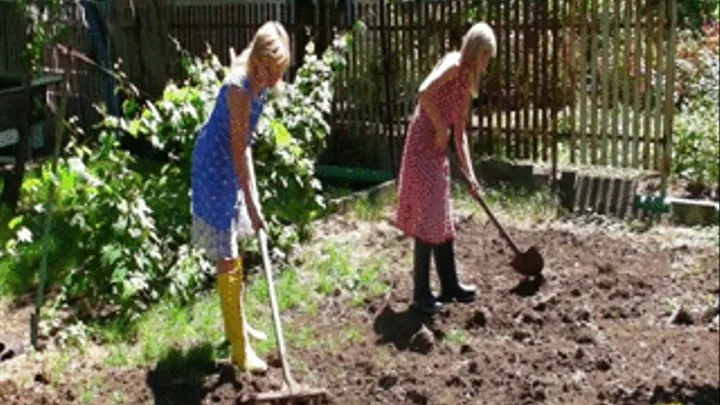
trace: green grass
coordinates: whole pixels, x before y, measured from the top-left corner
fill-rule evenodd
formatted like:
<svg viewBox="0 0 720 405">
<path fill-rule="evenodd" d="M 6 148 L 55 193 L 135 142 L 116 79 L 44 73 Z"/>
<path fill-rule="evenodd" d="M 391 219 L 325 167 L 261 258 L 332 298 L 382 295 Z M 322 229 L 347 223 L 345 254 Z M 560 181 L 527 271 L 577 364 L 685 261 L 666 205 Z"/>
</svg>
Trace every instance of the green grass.
<svg viewBox="0 0 720 405">
<path fill-rule="evenodd" d="M 77 350 L 67 350 L 54 353 L 48 358 L 49 369 L 48 371 L 50 382 L 56 389 L 60 384 L 63 378 L 66 373 L 71 360 L 78 355 Z"/>
<path fill-rule="evenodd" d="M 120 391 L 114 391 L 112 394 L 112 404 L 115 405 L 123 405 L 127 403 L 127 396 L 124 392 Z"/>
<path fill-rule="evenodd" d="M 364 221 L 376 221 L 381 218 L 383 212 L 387 206 L 395 203 L 397 198 L 396 193 L 382 193 L 378 196 L 374 197 L 362 196 L 355 201 L 352 205 L 350 211 L 353 216 Z"/>
<path fill-rule="evenodd" d="M 560 212 L 559 204 L 549 189 L 545 188 L 534 191 L 509 187 L 499 188 L 484 187 L 481 191 L 482 196 L 492 212 L 496 215 L 502 213 L 509 217 L 521 220 L 530 220 L 537 221 L 557 218 Z M 479 203 L 472 198 L 463 186 L 455 185 L 453 189 L 453 200 L 458 207 L 473 212 L 485 213 Z"/>
<path fill-rule="evenodd" d="M 81 403 L 85 403 L 84 404 L 93 402 L 101 395 L 105 395 L 103 387 L 102 377 L 98 375 L 94 375 L 80 390 L 79 397 Z"/>
<path fill-rule="evenodd" d="M 315 267 L 317 271 L 317 279 L 315 289 L 319 294 L 326 296 L 330 296 L 334 295 L 336 290 L 340 290 L 344 287 L 351 287 L 354 270 L 350 262 L 348 251 L 344 249 L 339 248 L 337 244 L 330 242 L 322 249 L 323 259 L 319 261 Z"/>
<path fill-rule="evenodd" d="M 349 344 L 353 345 L 357 345 L 363 341 L 363 334 L 361 330 L 357 327 L 353 326 L 346 330 L 346 340 Z"/>
<path fill-rule="evenodd" d="M 224 339 L 222 327 L 222 316 L 218 298 L 213 292 L 199 297 L 196 301 L 187 306 L 172 300 L 164 300 L 152 307 L 140 319 L 133 321 L 117 319 L 109 323 L 97 326 L 96 331 L 107 348 L 107 355 L 104 361 L 106 365 L 115 367 L 151 364 L 169 355 L 173 349 L 186 348 L 208 343 L 219 349 Z"/>
<path fill-rule="evenodd" d="M 210 354 L 203 353 L 197 361 L 206 363 L 208 355 L 211 359 L 228 357 L 229 347 L 225 342 L 221 309 L 217 293 L 213 290 L 201 295 L 187 305 L 172 299 L 164 299 L 151 307 L 137 319 L 116 318 L 100 323 L 90 324 L 89 333 L 104 345 L 105 356 L 102 360 L 106 367 L 144 366 L 156 364 L 177 357 L 183 357 L 185 362 L 195 361 L 187 358 L 187 351 L 200 346 L 210 347 Z M 362 337 L 360 329 L 352 328 L 340 335 L 319 339 L 311 325 L 295 324 L 292 314 L 317 315 L 319 302 L 325 297 L 335 297 L 340 291 L 340 299 L 346 300 L 347 304 L 363 305 L 365 299 L 388 292 L 388 285 L 380 279 L 383 261 L 379 257 L 356 264 L 351 260 L 350 251 L 331 242 L 324 245 L 322 257 L 309 261 L 300 268 L 288 267 L 275 276 L 275 285 L 288 346 L 303 348 L 338 348 L 346 342 L 358 342 Z M 244 300 L 249 321 L 254 327 L 267 333 L 269 340 L 253 342 L 255 348 L 262 357 L 275 350 L 276 344 L 272 325 L 267 282 L 261 273 L 252 277 Z M 53 373 L 58 377 L 62 375 L 77 349 L 71 347 L 61 350 L 53 362 Z M 89 401 L 95 400 L 97 390 L 88 386 L 81 395 Z"/>
<path fill-rule="evenodd" d="M 191 304 L 185 305 L 172 300 L 164 300 L 152 307 L 139 319 L 132 322 L 118 319 L 95 327 L 96 332 L 106 346 L 107 354 L 104 360 L 105 365 L 113 367 L 143 365 L 150 365 L 168 357 L 173 351 L 186 349 L 208 343 L 213 349 L 212 357 L 227 357 L 230 348 L 225 343 L 222 314 L 217 293 L 213 290 L 201 296 Z M 255 341 L 253 345 L 260 355 L 265 355 L 275 350 L 276 345 L 269 303 L 268 285 L 264 277 L 257 275 L 251 279 L 244 302 L 248 320 L 252 326 L 265 332 L 268 336 L 267 341 Z M 314 290 L 305 284 L 295 269 L 289 267 L 274 278 L 280 310 L 282 315 L 289 311 L 298 311 L 311 314 L 317 312 L 317 304 L 312 296 Z M 312 334 L 312 328 L 296 328 L 287 322 L 288 317 L 283 316 L 287 342 L 302 348 L 317 340 Z"/>
<path fill-rule="evenodd" d="M 380 278 L 380 274 L 383 268 L 383 262 L 381 258 L 377 258 L 356 270 L 360 288 L 359 287 L 356 291 L 353 298 L 353 304 L 357 307 L 363 307 L 366 300 L 377 296 L 381 296 L 387 294 L 390 288 L 389 284 Z"/>
<path fill-rule="evenodd" d="M 294 319 L 299 315 L 305 317 L 316 315 L 322 302 L 328 298 L 341 301 L 342 305 L 362 307 L 372 298 L 386 294 L 390 287 L 382 278 L 387 260 L 378 256 L 369 258 L 355 257 L 351 248 L 330 240 L 322 245 L 319 254 L 310 257 L 299 267 L 287 267 L 275 275 L 275 284 L 287 343 L 289 347 L 329 350 L 339 349 L 348 344 L 357 344 L 363 340 L 363 329 L 351 325 L 335 336 L 319 337 L 311 326 L 297 323 Z M 179 362 L 186 365 L 195 362 L 204 364 L 211 360 L 228 357 L 229 347 L 225 342 L 220 305 L 216 290 L 211 290 L 201 295 L 187 305 L 168 298 L 152 306 L 136 320 L 115 319 L 101 324 L 92 325 L 91 329 L 103 344 L 107 352 L 103 363 L 109 367 L 135 366 Z M 261 356 L 271 353 L 276 347 L 269 301 L 268 284 L 261 272 L 251 277 L 244 301 L 250 324 L 267 334 L 269 340 L 253 342 L 254 347 Z M 495 190 L 487 190 L 488 201 L 495 207 L 501 207 L 512 215 L 541 216 L 552 214 L 552 199 L 545 193 L 502 192 Z M 396 197 L 392 195 L 383 198 L 359 200 L 353 213 L 366 220 L 380 217 L 381 211 Z M 470 337 L 462 331 L 453 331 L 445 339 L 451 343 L 464 344 Z M 455 194 L 461 201 L 478 209 L 477 205 L 456 189 Z M 203 348 L 199 354 L 191 352 L 199 347 Z"/>
<path fill-rule="evenodd" d="M 353 190 L 349 188 L 340 186 L 323 185 L 323 192 L 324 196 L 328 199 L 334 199 L 344 197 L 352 194 Z"/>
<path fill-rule="evenodd" d="M 300 307 L 309 301 L 311 293 L 309 289 L 303 288 L 304 281 L 300 280 L 299 274 L 295 268 L 289 267 L 282 271 L 279 275 L 274 275 L 273 279 L 275 286 L 276 294 L 280 311 L 292 310 Z M 267 281 L 263 274 L 259 274 L 254 282 L 252 282 L 249 288 L 248 297 L 256 298 L 259 302 L 269 303 L 269 293 Z"/>
<path fill-rule="evenodd" d="M 117 367 L 132 366 L 141 364 L 137 356 L 130 354 L 134 349 L 132 345 L 120 343 L 112 344 L 107 346 L 107 355 L 104 361 L 104 365 L 108 367 Z"/>
<path fill-rule="evenodd" d="M 457 345 L 463 345 L 468 344 L 470 337 L 467 331 L 463 330 L 456 329 L 452 329 L 449 333 L 446 334 L 443 340 L 449 343 Z"/>
<path fill-rule="evenodd" d="M 314 327 L 311 325 L 304 325 L 288 324 L 284 331 L 286 336 L 285 337 L 290 344 L 294 347 L 307 349 L 311 349 L 319 345 L 321 341 L 314 335 Z"/>
<path fill-rule="evenodd" d="M 345 294 L 350 295 L 353 305 L 362 305 L 366 299 L 386 293 L 389 287 L 379 276 L 381 272 L 383 263 L 382 258 L 375 258 L 366 260 L 357 267 L 351 262 L 349 249 L 339 247 L 335 242 L 328 242 L 323 246 L 321 259 L 316 263 L 311 263 L 309 267 L 315 271 L 314 290 L 321 295 L 330 297 Z"/>
</svg>

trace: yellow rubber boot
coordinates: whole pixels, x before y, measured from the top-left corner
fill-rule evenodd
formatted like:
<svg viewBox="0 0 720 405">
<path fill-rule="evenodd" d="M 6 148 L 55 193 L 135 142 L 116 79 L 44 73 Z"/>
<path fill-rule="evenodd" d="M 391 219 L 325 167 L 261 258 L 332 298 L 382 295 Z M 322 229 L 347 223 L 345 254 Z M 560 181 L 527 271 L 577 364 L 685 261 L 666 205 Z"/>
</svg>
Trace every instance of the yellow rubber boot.
<svg viewBox="0 0 720 405">
<path fill-rule="evenodd" d="M 226 336 L 231 345 L 232 357 L 232 362 L 245 371 L 254 372 L 263 372 L 268 369 L 266 363 L 256 355 L 249 344 L 243 316 L 242 303 L 241 299 L 244 287 L 242 268 L 238 265 L 235 271 L 219 274 L 217 277 L 217 287 L 220 293 L 221 302 Z"/>
</svg>

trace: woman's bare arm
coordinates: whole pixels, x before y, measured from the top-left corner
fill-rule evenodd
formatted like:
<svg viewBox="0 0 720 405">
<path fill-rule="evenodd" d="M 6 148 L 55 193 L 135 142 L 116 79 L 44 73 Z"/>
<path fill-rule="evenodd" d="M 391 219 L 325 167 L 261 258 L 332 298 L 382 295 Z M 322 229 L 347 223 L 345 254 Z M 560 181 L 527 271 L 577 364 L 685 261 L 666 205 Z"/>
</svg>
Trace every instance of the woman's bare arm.
<svg viewBox="0 0 720 405">
<path fill-rule="evenodd" d="M 235 86 L 231 86 L 227 92 L 227 96 L 230 124 L 230 138 L 233 161 L 233 165 L 246 201 L 248 211 L 251 216 L 256 215 L 260 218 L 259 200 L 256 192 L 254 171 L 252 167 L 252 158 L 251 151 L 249 147 L 250 133 L 250 124 L 251 98 L 250 94 Z"/>
<path fill-rule="evenodd" d="M 465 131 L 465 127 L 469 105 L 469 96 L 462 107 L 463 114 L 460 117 L 454 124 L 454 128 L 453 129 L 455 146 L 461 170 L 472 187 L 477 187 L 478 183 L 475 174 L 469 149 L 469 145 L 466 132 Z"/>
</svg>

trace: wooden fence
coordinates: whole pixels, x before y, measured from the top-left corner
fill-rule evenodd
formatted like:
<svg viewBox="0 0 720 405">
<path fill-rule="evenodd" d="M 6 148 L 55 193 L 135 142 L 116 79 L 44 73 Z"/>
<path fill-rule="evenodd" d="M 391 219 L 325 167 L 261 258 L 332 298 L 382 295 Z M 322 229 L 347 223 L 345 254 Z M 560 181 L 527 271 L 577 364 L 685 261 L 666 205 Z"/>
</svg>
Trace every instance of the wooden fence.
<svg viewBox="0 0 720 405">
<path fill-rule="evenodd" d="M 468 127 L 474 154 L 557 163 L 605 165 L 667 171 L 670 163 L 672 135 L 676 15 L 677 0 L 372 0 L 296 2 L 292 0 L 161 0 L 150 2 L 124 0 L 111 3 L 120 8 L 119 14 L 110 14 L 108 21 L 116 57 L 135 60 L 128 51 L 141 48 L 147 62 L 132 71 L 131 78 L 150 78 L 161 87 L 172 73 L 160 65 L 168 63 L 167 32 L 194 54 L 203 54 L 209 43 L 223 63 L 228 63 L 227 47 L 244 48 L 259 25 L 272 18 L 282 21 L 288 28 L 294 48 L 294 67 L 301 59 L 308 26 L 325 44 L 332 30 L 348 28 L 361 20 L 367 29 L 354 39 L 348 68 L 339 76 L 332 118 L 333 131 L 326 158 L 363 166 L 398 169 L 406 129 L 413 112 L 417 87 L 444 53 L 460 47 L 463 34 L 475 21 L 486 21 L 496 30 L 499 51 L 482 80 L 479 97 L 474 101 Z M 78 89 L 85 85 L 101 91 L 102 78 L 92 78 L 88 72 L 85 79 L 78 74 Z M 78 31 L 76 49 L 87 49 L 87 34 Z M 87 91 L 88 103 L 102 100 L 101 94 Z M 128 10 L 128 5 L 143 5 L 149 9 Z M 147 17 L 151 11 L 160 17 Z"/>
<path fill-rule="evenodd" d="M 233 46 L 238 54 L 250 42 L 254 34 L 261 25 L 267 21 L 274 20 L 280 21 L 287 29 L 291 38 L 291 46 L 295 49 L 295 2 L 291 0 L 220 0 L 210 1 L 176 0 L 172 3 L 171 33 L 184 48 L 194 54 L 201 55 L 207 50 L 206 45 L 210 44 L 222 63 L 227 65 L 229 61 L 227 50 Z M 293 48 L 292 55 L 296 55 L 297 51 Z"/>
<path fill-rule="evenodd" d="M 405 130 L 414 109 L 415 91 L 443 53 L 460 47 L 462 35 L 475 21 L 486 21 L 494 28 L 498 42 L 498 52 L 482 82 L 468 125 L 473 150 L 478 154 L 539 161 L 640 168 L 657 170 L 669 168 L 672 132 L 676 14 L 676 0 L 523 0 L 474 0 L 416 1 L 360 0 L 353 2 L 354 18 L 365 22 L 366 32 L 355 39 L 348 69 L 339 82 L 334 119 L 337 152 L 353 149 L 346 144 L 371 145 L 364 164 L 397 167 Z M 336 24 L 348 27 L 352 22 L 341 12 Z"/>
<path fill-rule="evenodd" d="M 88 30 L 86 11 L 79 2 L 68 1 L 63 3 L 63 10 L 67 31 L 59 45 L 45 50 L 45 71 L 50 73 L 61 74 L 67 70 L 69 80 L 67 112 L 68 116 L 77 118 L 77 124 L 88 134 L 92 132 L 92 128 L 100 121 L 101 117 L 94 105 L 106 104 L 108 97 L 114 90 L 107 81 L 108 75 L 100 67 L 97 61 L 95 45 Z M 58 91 L 53 90 L 49 93 L 52 100 L 57 101 Z"/>
<path fill-rule="evenodd" d="M 17 3 L 13 0 L 0 0 L 0 76 L 24 77 L 22 54 L 26 40 L 26 22 Z"/>
<path fill-rule="evenodd" d="M 93 108 L 93 104 L 104 101 L 112 90 L 104 80 L 106 76 L 101 72 L 69 54 L 68 49 L 83 55 L 91 55 L 85 59 L 92 62 L 93 48 L 86 26 L 83 10 L 79 2 L 64 0 L 60 17 L 67 30 L 62 39 L 63 44 L 71 46 L 46 48 L 44 56 L 44 72 L 57 74 L 69 70 L 70 88 L 68 99 L 68 116 L 78 116 L 81 125 L 85 128 L 90 128 L 99 121 L 99 116 Z M 14 0 L 0 0 L 0 76 L 11 77 L 23 81 L 26 74 L 24 51 L 29 38 L 28 31 L 28 21 L 19 3 Z M 50 101 L 57 105 L 57 90 L 54 85 L 49 87 L 48 96 Z M 33 4 L 38 15 L 43 15 L 47 4 L 40 1 Z"/>
</svg>

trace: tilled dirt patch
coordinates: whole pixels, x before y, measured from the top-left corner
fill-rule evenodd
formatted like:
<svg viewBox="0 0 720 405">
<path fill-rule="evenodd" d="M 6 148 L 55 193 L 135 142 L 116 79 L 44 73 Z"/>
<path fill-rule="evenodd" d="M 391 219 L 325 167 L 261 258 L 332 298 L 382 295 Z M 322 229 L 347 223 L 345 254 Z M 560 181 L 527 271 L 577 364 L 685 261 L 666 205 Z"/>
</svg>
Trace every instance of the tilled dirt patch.
<svg viewBox="0 0 720 405">
<path fill-rule="evenodd" d="M 478 285 L 478 301 L 471 304 L 451 304 L 447 313 L 430 317 L 407 308 L 411 295 L 411 242 L 375 224 L 362 243 L 368 251 L 386 258 L 383 276 L 392 286 L 391 293 L 356 306 L 330 299 L 320 303 L 318 315 L 289 314 L 293 325 L 311 326 L 316 339 L 336 336 L 335 344 L 291 348 L 290 354 L 301 366 L 297 373 L 306 384 L 327 388 L 331 395 L 325 402 L 336 404 L 628 404 L 680 402 L 684 404 L 719 404 L 719 341 L 717 329 L 719 278 L 717 247 L 669 247 L 598 234 L 553 230 L 510 230 L 522 246 L 539 245 L 546 260 L 545 280 L 525 283 L 508 266 L 510 252 L 490 224 L 464 223 L 458 234 L 456 249 L 464 281 Z M 100 403 L 225 404 L 242 403 L 243 395 L 280 388 L 281 371 L 274 367 L 264 378 L 236 374 L 231 366 L 211 363 L 189 371 L 181 363 L 144 368 L 108 370 L 91 368 L 57 387 L 40 375 L 31 387 L 6 382 L 0 389 L 3 404 L 80 403 L 79 380 L 102 376 L 103 395 L 89 402 Z M 342 332 L 352 327 L 360 331 L 360 339 L 347 341 Z M 333 230 L 357 231 L 357 226 L 346 221 Z M 121 400 L 112 396 L 121 391 Z"/>
</svg>

